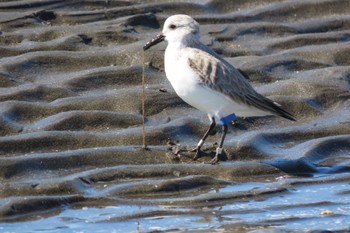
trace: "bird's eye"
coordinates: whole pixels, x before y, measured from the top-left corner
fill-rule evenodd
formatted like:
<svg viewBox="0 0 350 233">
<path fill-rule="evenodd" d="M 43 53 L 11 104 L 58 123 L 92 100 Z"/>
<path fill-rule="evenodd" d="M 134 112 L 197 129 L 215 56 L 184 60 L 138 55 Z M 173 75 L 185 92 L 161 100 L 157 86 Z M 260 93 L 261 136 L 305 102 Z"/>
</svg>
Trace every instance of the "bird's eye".
<svg viewBox="0 0 350 233">
<path fill-rule="evenodd" d="M 172 24 L 168 27 L 171 29 L 175 29 L 176 27 L 176 25 Z"/>
</svg>

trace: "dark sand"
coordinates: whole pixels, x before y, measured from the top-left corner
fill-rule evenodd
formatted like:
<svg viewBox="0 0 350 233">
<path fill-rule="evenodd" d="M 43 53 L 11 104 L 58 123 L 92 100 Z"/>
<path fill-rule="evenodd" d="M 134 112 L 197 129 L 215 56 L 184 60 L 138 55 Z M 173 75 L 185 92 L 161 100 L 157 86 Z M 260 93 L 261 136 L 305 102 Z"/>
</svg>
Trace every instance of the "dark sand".
<svg viewBox="0 0 350 233">
<path fill-rule="evenodd" d="M 176 3 L 169 1 L 75 1 L 24 0 L 0 2 L 0 232 L 229 232 L 253 232 L 350 231 L 350 0 L 305 0 L 191 1 Z M 251 82 L 259 92 L 280 103 L 297 117 L 298 121 L 294 123 L 277 117 L 239 119 L 238 125 L 230 127 L 225 146 L 228 160 L 214 166 L 208 164 L 214 151 L 213 146 L 220 137 L 220 126 L 204 146 L 209 155 L 192 162 L 193 154 L 185 151 L 196 145 L 209 123 L 206 114 L 193 109 L 177 97 L 165 77 L 163 63 L 164 43 L 153 48 L 145 53 L 146 71 L 146 125 L 148 150 L 142 150 L 141 86 L 143 45 L 157 34 L 166 18 L 176 12 L 192 15 L 201 25 L 202 40 L 249 76 Z"/>
</svg>

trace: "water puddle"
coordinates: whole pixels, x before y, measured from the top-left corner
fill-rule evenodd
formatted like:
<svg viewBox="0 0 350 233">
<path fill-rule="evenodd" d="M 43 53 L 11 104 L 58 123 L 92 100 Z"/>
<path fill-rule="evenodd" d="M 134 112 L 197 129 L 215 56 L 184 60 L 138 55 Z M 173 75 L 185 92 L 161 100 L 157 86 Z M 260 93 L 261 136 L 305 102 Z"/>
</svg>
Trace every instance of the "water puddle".
<svg viewBox="0 0 350 233">
<path fill-rule="evenodd" d="M 21 223 L 2 223 L 0 229 L 9 232 L 59 232 L 63 231 L 70 232 L 143 232 L 160 231 L 175 232 L 195 230 L 204 231 L 231 229 L 240 226 L 246 226 L 247 229 L 252 227 L 285 230 L 295 230 L 299 231 L 327 229 L 334 231 L 343 229 L 350 221 L 350 186 L 348 182 L 336 182 L 331 183 L 301 184 L 288 187 L 286 192 L 271 194 L 244 197 L 239 200 L 232 201 L 228 200 L 223 205 L 188 207 L 172 205 L 133 205 L 119 204 L 98 208 L 94 207 L 68 208 L 63 210 L 55 216 L 40 219 L 37 215 L 38 220 Z M 295 178 L 287 179 L 271 182 L 252 182 L 230 185 L 208 192 L 218 194 L 247 193 L 256 190 L 273 188 L 275 186 L 283 186 L 290 181 L 295 181 Z"/>
</svg>

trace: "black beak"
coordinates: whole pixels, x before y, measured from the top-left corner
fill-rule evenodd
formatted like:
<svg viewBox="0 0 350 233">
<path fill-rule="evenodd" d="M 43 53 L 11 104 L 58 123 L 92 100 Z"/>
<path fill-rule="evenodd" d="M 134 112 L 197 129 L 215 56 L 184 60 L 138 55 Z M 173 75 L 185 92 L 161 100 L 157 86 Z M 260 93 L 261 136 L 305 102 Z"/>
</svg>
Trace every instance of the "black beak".
<svg viewBox="0 0 350 233">
<path fill-rule="evenodd" d="M 163 41 L 164 41 L 165 36 L 162 34 L 158 34 L 157 36 L 150 41 L 145 44 L 143 48 L 143 50 L 146 50 L 155 45 Z"/>
</svg>

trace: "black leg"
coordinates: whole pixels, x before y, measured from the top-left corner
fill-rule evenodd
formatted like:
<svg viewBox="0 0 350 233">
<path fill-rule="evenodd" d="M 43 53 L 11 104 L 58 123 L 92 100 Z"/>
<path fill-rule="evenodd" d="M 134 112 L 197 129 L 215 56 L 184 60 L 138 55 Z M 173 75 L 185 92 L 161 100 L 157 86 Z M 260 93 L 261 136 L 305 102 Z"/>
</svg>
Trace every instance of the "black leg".
<svg viewBox="0 0 350 233">
<path fill-rule="evenodd" d="M 210 133 L 215 127 L 216 125 L 215 118 L 213 117 L 210 118 L 211 122 L 210 125 L 208 129 L 196 147 L 197 148 L 195 148 L 190 151 L 196 152 L 196 153 L 193 159 L 195 160 L 199 158 L 200 156 L 200 150 L 201 146 L 205 143 L 204 142 Z"/>
<path fill-rule="evenodd" d="M 223 145 L 227 131 L 228 129 L 227 124 L 223 124 L 223 131 L 220 142 L 219 146 L 216 150 L 216 154 L 214 158 L 212 159 L 210 163 L 214 165 L 215 164 L 219 161 L 220 161 L 220 155 L 222 154 L 223 146 Z"/>
</svg>

